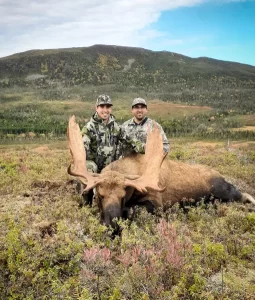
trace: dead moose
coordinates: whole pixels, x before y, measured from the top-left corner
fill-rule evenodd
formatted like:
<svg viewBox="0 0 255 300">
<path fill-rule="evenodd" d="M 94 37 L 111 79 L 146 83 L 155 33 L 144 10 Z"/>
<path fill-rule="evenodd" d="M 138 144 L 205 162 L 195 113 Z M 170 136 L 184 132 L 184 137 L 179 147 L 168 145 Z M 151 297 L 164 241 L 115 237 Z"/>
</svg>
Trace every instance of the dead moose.
<svg viewBox="0 0 255 300">
<path fill-rule="evenodd" d="M 126 208 L 136 205 L 147 205 L 147 207 L 163 207 L 165 210 L 177 202 L 181 202 L 184 199 L 192 199 L 196 202 L 202 199 L 220 199 L 224 201 L 247 201 L 255 204 L 254 198 L 250 195 L 246 193 L 242 193 L 235 187 L 224 179 L 220 173 L 208 167 L 201 165 L 192 165 L 178 161 L 166 160 L 163 151 L 162 137 L 158 128 L 155 124 L 153 130 L 149 132 L 146 144 L 145 155 L 138 154 L 118 160 L 105 167 L 100 174 L 89 173 L 86 168 L 86 155 L 79 126 L 75 120 L 75 116 L 72 116 L 69 121 L 67 133 L 70 151 L 73 159 L 74 167 L 68 166 L 68 174 L 78 177 L 81 182 L 86 186 L 85 193 L 96 186 L 96 198 L 100 210 L 102 221 L 107 225 L 115 226 L 115 218 L 120 218 L 124 216 Z"/>
</svg>

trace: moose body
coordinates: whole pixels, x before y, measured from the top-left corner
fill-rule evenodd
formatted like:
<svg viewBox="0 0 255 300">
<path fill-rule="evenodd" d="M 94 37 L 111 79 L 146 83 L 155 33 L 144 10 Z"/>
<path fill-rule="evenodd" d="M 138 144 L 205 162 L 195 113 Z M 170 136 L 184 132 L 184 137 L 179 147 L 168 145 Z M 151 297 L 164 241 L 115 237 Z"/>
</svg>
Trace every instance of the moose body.
<svg viewBox="0 0 255 300">
<path fill-rule="evenodd" d="M 96 195 L 97 201 L 101 214 L 102 221 L 107 225 L 115 225 L 115 219 L 124 216 L 127 208 L 136 205 L 146 205 L 150 208 L 159 207 L 166 209 L 178 202 L 191 199 L 197 201 L 202 198 L 207 199 L 216 198 L 225 201 L 247 201 L 252 202 L 255 206 L 255 201 L 253 197 L 246 193 L 242 193 L 230 183 L 226 181 L 220 173 L 204 165 L 193 165 L 177 161 L 169 160 L 165 160 L 163 149 L 162 138 L 159 130 L 155 125 L 153 129 L 148 135 L 146 146 L 145 155 L 140 154 L 136 154 L 113 162 L 103 169 L 101 174 L 92 174 L 87 172 L 86 165 L 85 153 L 79 128 L 75 121 L 73 116 L 69 121 L 68 136 L 70 149 L 73 157 L 75 169 L 72 171 L 70 165 L 68 170 L 69 174 L 79 177 L 86 186 L 85 192 L 96 186 Z"/>
<path fill-rule="evenodd" d="M 148 188 L 146 194 L 137 191 L 132 186 L 125 189 L 124 178 L 124 174 L 131 174 L 141 176 L 146 166 L 145 156 L 141 154 L 135 154 L 135 155 L 116 161 L 105 167 L 101 174 L 105 181 L 97 187 L 98 203 L 103 212 L 104 220 L 107 224 L 115 217 L 121 217 L 126 207 L 130 207 L 134 205 L 144 205 L 150 210 L 154 208 L 162 207 L 166 209 L 170 207 L 174 204 L 183 200 L 200 201 L 202 198 L 206 200 L 213 199 L 220 199 L 223 201 L 242 201 L 248 200 L 252 201 L 248 194 L 243 194 L 235 187 L 231 183 L 227 182 L 220 173 L 206 166 L 197 164 L 191 165 L 191 164 L 170 160 L 164 160 L 160 169 L 159 178 L 160 185 L 165 186 L 165 190 L 161 192 Z M 110 175 L 115 173 L 115 177 Z M 117 199 L 114 202 L 113 198 Z"/>
</svg>

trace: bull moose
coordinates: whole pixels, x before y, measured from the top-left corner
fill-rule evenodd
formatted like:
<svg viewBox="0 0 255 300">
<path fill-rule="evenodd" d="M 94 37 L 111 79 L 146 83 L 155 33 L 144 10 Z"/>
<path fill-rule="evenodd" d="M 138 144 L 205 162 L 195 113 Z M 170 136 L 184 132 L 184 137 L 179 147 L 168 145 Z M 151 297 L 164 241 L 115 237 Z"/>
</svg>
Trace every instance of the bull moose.
<svg viewBox="0 0 255 300">
<path fill-rule="evenodd" d="M 201 165 L 192 165 L 178 161 L 166 160 L 163 151 L 162 137 L 159 128 L 154 124 L 153 128 L 148 134 L 145 151 L 145 154 L 137 154 L 120 159 L 110 164 L 102 170 L 101 174 L 96 174 L 88 172 L 86 168 L 86 155 L 79 126 L 75 120 L 75 115 L 69 119 L 67 133 L 70 151 L 73 159 L 73 167 L 69 165 L 68 170 L 68 174 L 78 177 L 81 182 L 86 186 L 85 193 L 96 186 L 96 197 L 102 220 L 105 224 L 114 226 L 116 218 L 124 217 L 125 209 L 134 205 L 142 205 L 146 204 L 148 208 L 159 207 L 168 208 L 177 202 L 181 202 L 184 199 L 192 199 L 196 202 L 202 199 L 220 199 L 224 201 L 247 201 L 255 204 L 255 199 L 250 195 L 246 193 L 242 193 L 234 186 L 225 180 L 223 176 L 218 172 L 208 167 Z"/>
</svg>

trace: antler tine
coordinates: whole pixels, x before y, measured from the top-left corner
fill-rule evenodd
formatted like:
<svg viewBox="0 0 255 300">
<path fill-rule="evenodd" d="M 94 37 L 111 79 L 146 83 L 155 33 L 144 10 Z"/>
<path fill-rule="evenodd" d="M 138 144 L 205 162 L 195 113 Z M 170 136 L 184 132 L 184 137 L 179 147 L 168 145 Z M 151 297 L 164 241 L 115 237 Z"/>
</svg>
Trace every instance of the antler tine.
<svg viewBox="0 0 255 300">
<path fill-rule="evenodd" d="M 86 154 L 79 126 L 76 122 L 74 114 L 69 120 L 67 131 L 68 143 L 71 154 L 73 159 L 74 168 L 72 171 L 71 164 L 69 165 L 68 170 L 68 174 L 78 177 L 82 183 L 86 185 L 86 187 L 84 191 L 87 191 L 91 189 L 97 185 L 100 181 L 94 177 L 96 174 L 93 175 L 87 171 L 86 164 Z"/>
<path fill-rule="evenodd" d="M 153 126 L 152 130 L 149 130 L 146 143 L 145 151 L 145 155 L 146 167 L 144 172 L 140 178 L 133 180 L 126 180 L 126 184 L 135 188 L 141 192 L 146 193 L 148 187 L 156 191 L 161 192 L 165 191 L 165 187 L 161 188 L 158 186 L 159 181 L 159 177 L 161 165 L 167 154 L 167 153 L 163 154 L 163 141 L 161 133 L 159 128 L 155 121 L 153 121 Z"/>
</svg>

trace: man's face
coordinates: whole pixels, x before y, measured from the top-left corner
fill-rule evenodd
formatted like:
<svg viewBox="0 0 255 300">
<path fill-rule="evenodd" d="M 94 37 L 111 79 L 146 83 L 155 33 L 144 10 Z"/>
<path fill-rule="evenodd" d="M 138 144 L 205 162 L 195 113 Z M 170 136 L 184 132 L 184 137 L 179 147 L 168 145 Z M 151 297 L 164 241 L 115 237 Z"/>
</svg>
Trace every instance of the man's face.
<svg viewBox="0 0 255 300">
<path fill-rule="evenodd" d="M 142 121 L 146 115 L 147 113 L 147 107 L 145 105 L 141 104 L 137 104 L 132 107 L 132 113 L 135 119 L 135 120 L 140 121 Z"/>
<path fill-rule="evenodd" d="M 112 107 L 111 105 L 103 104 L 105 105 L 100 105 L 96 107 L 96 112 L 97 112 L 99 117 L 103 120 L 105 121 L 109 121 L 108 120 L 112 111 Z"/>
</svg>

